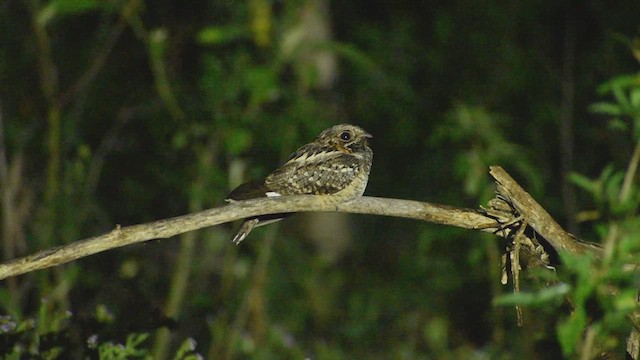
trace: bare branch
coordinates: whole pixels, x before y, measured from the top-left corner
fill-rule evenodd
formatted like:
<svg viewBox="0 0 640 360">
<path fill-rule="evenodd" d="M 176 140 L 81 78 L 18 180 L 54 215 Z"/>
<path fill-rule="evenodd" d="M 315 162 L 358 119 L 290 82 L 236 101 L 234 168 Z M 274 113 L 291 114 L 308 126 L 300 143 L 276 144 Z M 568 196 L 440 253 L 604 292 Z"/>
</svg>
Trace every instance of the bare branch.
<svg viewBox="0 0 640 360">
<path fill-rule="evenodd" d="M 0 265 L 0 280 L 17 275 L 66 263 L 84 257 L 118 247 L 154 239 L 167 238 L 191 231 L 253 216 L 278 213 L 322 211 L 377 215 L 406 218 L 476 230 L 491 232 L 503 237 L 511 236 L 511 226 L 518 226 L 523 219 L 556 249 L 577 253 L 598 249 L 579 241 L 562 229 L 553 218 L 501 168 L 493 166 L 490 172 L 497 182 L 498 192 L 508 203 L 494 199 L 490 204 L 490 209 L 475 210 L 415 201 L 372 197 L 362 197 L 352 201 L 336 205 L 327 203 L 322 196 L 305 195 L 265 198 L 236 202 L 196 213 L 139 225 L 124 227 L 117 226 L 112 232 L 82 240 L 66 245 L 38 252 Z M 531 252 L 540 255 L 540 264 L 546 264 L 544 250 L 538 251 L 537 241 L 531 239 Z"/>
<path fill-rule="evenodd" d="M 567 251 L 571 253 L 583 253 L 588 249 L 587 245 L 579 242 L 573 236 L 568 233 L 513 179 L 502 167 L 496 166 L 490 167 L 490 173 L 496 181 L 497 185 L 497 192 L 506 198 L 514 207 L 528 222 L 531 227 L 547 241 L 557 251 Z"/>
<path fill-rule="evenodd" d="M 196 213 L 144 224 L 122 227 L 118 226 L 106 234 L 77 241 L 70 244 L 42 251 L 0 265 L 0 280 L 21 274 L 63 264 L 84 257 L 115 248 L 154 239 L 167 238 L 187 232 L 258 215 L 289 212 L 327 211 L 377 215 L 407 218 L 471 229 L 493 232 L 497 231 L 499 226 L 495 220 L 477 211 L 415 201 L 370 197 L 362 197 L 347 203 L 337 204 L 327 204 L 322 196 L 300 195 L 275 198 L 265 198 L 236 202 Z"/>
</svg>

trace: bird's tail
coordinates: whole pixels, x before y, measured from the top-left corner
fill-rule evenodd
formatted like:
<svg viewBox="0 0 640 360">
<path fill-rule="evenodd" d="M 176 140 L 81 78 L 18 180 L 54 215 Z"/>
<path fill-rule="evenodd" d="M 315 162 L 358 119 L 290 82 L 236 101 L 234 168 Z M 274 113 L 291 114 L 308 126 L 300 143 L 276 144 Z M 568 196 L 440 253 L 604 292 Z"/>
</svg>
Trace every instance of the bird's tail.
<svg viewBox="0 0 640 360">
<path fill-rule="evenodd" d="M 237 234 L 232 238 L 232 242 L 237 245 L 246 238 L 251 231 L 256 227 L 267 225 L 281 220 L 294 214 L 295 213 L 279 213 L 277 214 L 273 214 L 258 216 L 259 217 L 248 218 L 244 220 Z"/>
<path fill-rule="evenodd" d="M 245 239 L 252 230 L 260 221 L 257 217 L 252 219 L 248 219 L 243 222 L 237 234 L 232 238 L 232 242 L 236 245 L 237 245 Z"/>
</svg>

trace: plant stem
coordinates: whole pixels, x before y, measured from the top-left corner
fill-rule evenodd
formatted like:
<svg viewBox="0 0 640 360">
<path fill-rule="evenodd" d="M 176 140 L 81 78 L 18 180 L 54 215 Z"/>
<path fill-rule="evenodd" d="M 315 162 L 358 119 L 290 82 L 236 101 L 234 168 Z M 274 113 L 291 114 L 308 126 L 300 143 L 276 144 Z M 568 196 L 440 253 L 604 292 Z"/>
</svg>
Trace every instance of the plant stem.
<svg viewBox="0 0 640 360">
<path fill-rule="evenodd" d="M 631 191 L 631 188 L 633 184 L 640 160 L 640 141 L 636 143 L 636 145 L 632 157 L 630 161 L 624 178 L 623 183 L 621 190 L 619 194 L 619 198 L 620 202 L 624 202 L 628 197 Z"/>
</svg>

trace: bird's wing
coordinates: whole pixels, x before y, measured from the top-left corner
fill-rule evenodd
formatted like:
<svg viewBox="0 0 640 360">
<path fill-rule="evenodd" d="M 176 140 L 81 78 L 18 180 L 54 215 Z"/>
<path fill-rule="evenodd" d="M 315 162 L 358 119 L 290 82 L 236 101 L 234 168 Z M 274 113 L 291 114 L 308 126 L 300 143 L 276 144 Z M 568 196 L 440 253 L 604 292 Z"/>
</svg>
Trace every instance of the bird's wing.
<svg viewBox="0 0 640 360">
<path fill-rule="evenodd" d="M 255 181 L 251 182 L 244 183 L 234 189 L 227 197 L 227 201 L 236 201 L 245 200 L 267 196 L 266 193 L 268 191 L 264 184 L 264 181 Z"/>
<path fill-rule="evenodd" d="M 323 151 L 309 152 L 293 157 L 280 168 L 276 170 L 266 178 L 265 185 L 269 190 L 277 192 L 282 195 L 303 194 L 333 194 L 343 189 L 353 181 L 361 169 L 361 162 L 356 157 L 334 150 L 329 151 Z"/>
</svg>

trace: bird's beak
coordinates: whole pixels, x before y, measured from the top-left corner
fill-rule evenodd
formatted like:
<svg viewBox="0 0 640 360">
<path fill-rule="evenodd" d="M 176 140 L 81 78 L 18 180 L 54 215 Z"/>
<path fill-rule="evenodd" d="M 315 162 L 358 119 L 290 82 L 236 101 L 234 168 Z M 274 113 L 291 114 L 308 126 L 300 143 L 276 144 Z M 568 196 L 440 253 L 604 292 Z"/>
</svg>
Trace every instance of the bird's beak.
<svg viewBox="0 0 640 360">
<path fill-rule="evenodd" d="M 372 139 L 373 137 L 371 134 L 367 133 L 366 133 L 365 132 L 364 137 L 368 139 Z"/>
</svg>

